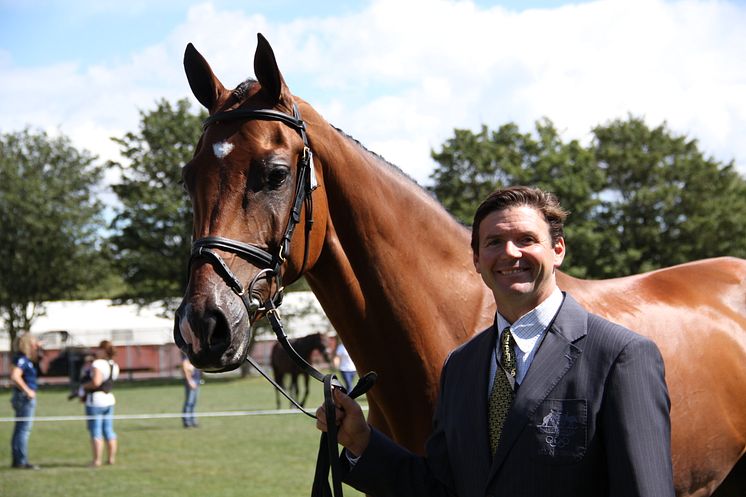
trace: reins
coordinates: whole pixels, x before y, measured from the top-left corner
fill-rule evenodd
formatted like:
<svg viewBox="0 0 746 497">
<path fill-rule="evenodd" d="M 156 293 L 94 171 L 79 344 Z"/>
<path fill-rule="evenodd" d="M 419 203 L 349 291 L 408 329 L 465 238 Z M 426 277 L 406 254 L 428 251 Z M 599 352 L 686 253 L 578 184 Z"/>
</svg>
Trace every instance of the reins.
<svg viewBox="0 0 746 497">
<path fill-rule="evenodd" d="M 305 126 L 295 102 L 292 116 L 272 109 L 237 109 L 217 113 L 207 118 L 203 123 L 203 131 L 212 123 L 229 120 L 269 120 L 278 121 L 296 130 L 302 139 L 304 147 L 298 166 L 296 190 L 288 222 L 277 253 L 273 254 L 261 247 L 218 236 L 204 237 L 193 241 L 188 274 L 191 274 L 191 265 L 194 259 L 205 259 L 212 263 L 216 271 L 243 302 L 251 322 L 258 312 L 264 312 L 278 341 L 296 364 L 308 375 L 323 383 L 325 408 L 328 431 L 321 436 L 311 497 L 343 497 L 341 482 L 341 471 L 339 460 L 335 406 L 332 394 L 333 388 L 339 388 L 346 392 L 334 374 L 323 374 L 303 359 L 291 345 L 284 330 L 278 308 L 281 304 L 284 290 L 280 270 L 286 260 L 294 230 L 300 221 L 302 207 L 306 207 L 306 232 L 303 262 L 299 274 L 303 274 L 309 255 L 309 234 L 313 223 L 312 208 L 312 194 L 317 185 L 313 164 L 313 155 L 309 146 Z M 215 249 L 235 254 L 261 269 L 245 288 Z M 316 418 L 314 414 L 305 409 L 261 369 L 248 354 L 246 360 L 285 397 L 296 407 L 309 417 Z M 354 398 L 366 393 L 373 385 L 377 377 L 376 372 L 369 372 L 360 379 L 348 395 Z M 262 304 L 255 289 L 256 282 L 269 279 L 270 295 Z M 328 486 L 330 469 L 333 487 Z"/>
</svg>

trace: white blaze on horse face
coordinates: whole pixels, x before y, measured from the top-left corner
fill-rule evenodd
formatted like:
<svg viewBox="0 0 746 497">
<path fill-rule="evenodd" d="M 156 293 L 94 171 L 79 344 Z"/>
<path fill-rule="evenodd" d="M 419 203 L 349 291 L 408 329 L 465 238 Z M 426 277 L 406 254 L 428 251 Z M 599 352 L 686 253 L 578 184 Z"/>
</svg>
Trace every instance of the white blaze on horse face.
<svg viewBox="0 0 746 497">
<path fill-rule="evenodd" d="M 234 149 L 234 145 L 226 141 L 224 141 L 213 144 L 213 151 L 215 155 L 218 159 L 223 159 Z"/>
</svg>

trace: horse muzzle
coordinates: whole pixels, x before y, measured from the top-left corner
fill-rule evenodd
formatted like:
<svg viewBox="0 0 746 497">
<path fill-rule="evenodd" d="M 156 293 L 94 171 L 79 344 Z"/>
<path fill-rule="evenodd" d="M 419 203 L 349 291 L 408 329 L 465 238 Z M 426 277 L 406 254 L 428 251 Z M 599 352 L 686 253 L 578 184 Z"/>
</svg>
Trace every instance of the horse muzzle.
<svg viewBox="0 0 746 497">
<path fill-rule="evenodd" d="M 176 312 L 174 327 L 174 341 L 188 357 L 194 366 L 205 371 L 216 372 L 233 370 L 240 366 L 245 360 L 249 349 L 250 335 L 250 326 L 250 320 L 242 305 L 229 300 L 219 303 L 215 301 L 191 302 L 186 297 Z M 235 298 L 229 290 L 227 297 Z"/>
</svg>

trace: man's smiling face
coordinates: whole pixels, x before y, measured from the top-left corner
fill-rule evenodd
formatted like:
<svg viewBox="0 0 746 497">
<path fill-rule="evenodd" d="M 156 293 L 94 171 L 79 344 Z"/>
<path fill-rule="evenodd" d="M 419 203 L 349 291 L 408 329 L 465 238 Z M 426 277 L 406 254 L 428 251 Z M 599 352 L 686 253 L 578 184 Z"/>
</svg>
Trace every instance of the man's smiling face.
<svg viewBox="0 0 746 497">
<path fill-rule="evenodd" d="M 493 292 L 499 312 L 512 322 L 538 305 L 550 295 L 555 287 L 555 269 L 559 267 L 564 257 L 565 251 L 564 239 L 560 238 L 553 243 L 550 236 L 549 226 L 540 211 L 528 206 L 517 206 L 488 214 L 480 223 L 478 252 L 474 254 L 474 264 L 485 283 Z"/>
</svg>

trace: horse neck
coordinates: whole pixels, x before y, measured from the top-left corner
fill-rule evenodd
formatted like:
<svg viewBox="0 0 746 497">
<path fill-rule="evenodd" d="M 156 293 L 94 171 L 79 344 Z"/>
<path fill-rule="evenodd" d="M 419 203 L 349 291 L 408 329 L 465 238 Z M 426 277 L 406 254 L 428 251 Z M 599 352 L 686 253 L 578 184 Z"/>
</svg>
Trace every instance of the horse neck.
<svg viewBox="0 0 746 497">
<path fill-rule="evenodd" d="M 437 374 L 448 351 L 468 337 L 490 318 L 474 310 L 489 307 L 489 295 L 473 267 L 468 230 L 459 224 L 427 193 L 401 172 L 314 115 L 309 133 L 315 155 L 322 164 L 324 187 L 329 214 L 324 246 L 319 259 L 308 275 L 308 281 L 360 370 L 381 369 L 388 365 L 395 369 L 403 366 L 411 371 L 413 362 L 424 369 L 421 375 L 409 375 L 427 385 Z"/>
</svg>

